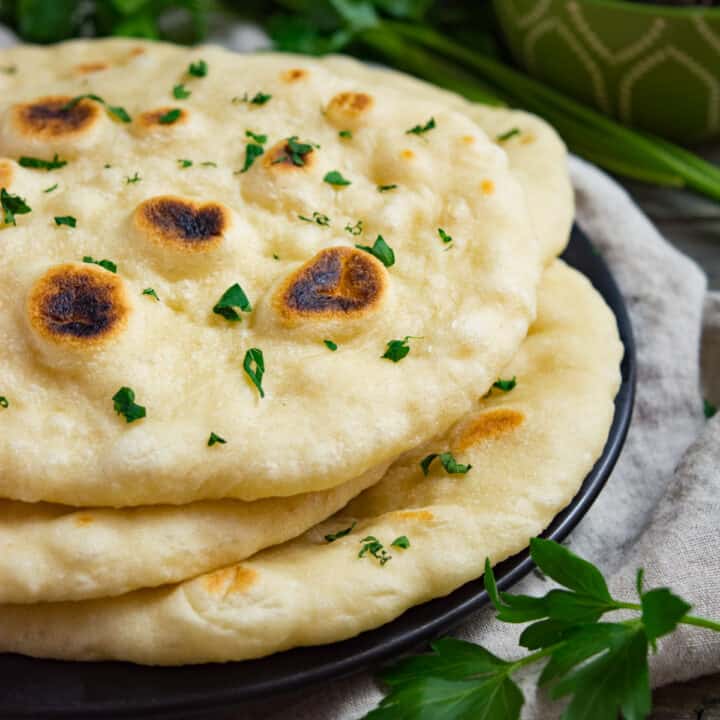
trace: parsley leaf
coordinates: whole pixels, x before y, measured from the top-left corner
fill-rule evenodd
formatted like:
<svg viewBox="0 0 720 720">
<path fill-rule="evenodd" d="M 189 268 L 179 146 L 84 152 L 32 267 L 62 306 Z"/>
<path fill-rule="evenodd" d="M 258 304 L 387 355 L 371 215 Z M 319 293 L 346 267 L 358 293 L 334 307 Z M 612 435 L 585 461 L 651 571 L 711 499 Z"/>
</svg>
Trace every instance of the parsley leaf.
<svg viewBox="0 0 720 720">
<path fill-rule="evenodd" d="M 113 397 L 114 408 L 117 413 L 125 417 L 127 424 L 142 418 L 146 417 L 146 408 L 135 403 L 135 393 L 130 387 L 122 387 Z"/>
<path fill-rule="evenodd" d="M 214 432 L 211 432 L 207 442 L 207 446 L 210 447 L 214 446 L 216 444 L 226 444 L 227 442 L 225 439 L 218 435 Z"/>
<path fill-rule="evenodd" d="M 410 542 L 407 536 L 398 536 L 391 544 L 391 547 L 397 547 L 403 549 L 408 549 L 410 546 Z"/>
<path fill-rule="evenodd" d="M 690 604 L 672 593 L 668 588 L 658 588 L 641 594 L 642 620 L 648 640 L 654 645 L 657 639 L 674 631 L 681 620 L 691 608 Z"/>
<path fill-rule="evenodd" d="M 3 409 L 7 409 L 9 407 L 9 403 L 8 399 L 4 396 L 0 396 L 0 405 Z"/>
<path fill-rule="evenodd" d="M 89 256 L 83 256 L 83 262 L 89 264 L 95 264 L 102 267 L 106 270 L 113 273 L 117 273 L 117 265 L 113 262 L 109 260 L 105 259 L 101 260 L 96 260 Z"/>
<path fill-rule="evenodd" d="M 53 191 L 58 188 L 58 183 L 55 184 L 43 190 L 44 193 L 49 193 Z"/>
<path fill-rule="evenodd" d="M 707 400 L 704 400 L 703 403 L 704 414 L 707 419 L 714 417 L 717 412 L 717 408 L 714 404 Z"/>
<path fill-rule="evenodd" d="M 427 132 L 436 127 L 435 119 L 432 117 L 423 125 L 417 125 L 410 129 L 406 131 L 406 134 L 414 134 L 419 136 Z"/>
<path fill-rule="evenodd" d="M 17 195 L 13 195 L 7 192 L 5 188 L 0 188 L 0 202 L 3 212 L 3 220 L 6 225 L 9 224 L 16 225 L 15 215 L 26 214 L 31 212 L 31 208 L 27 204 L 24 199 Z"/>
<path fill-rule="evenodd" d="M 335 533 L 327 534 L 323 538 L 329 543 L 333 542 L 338 539 L 346 536 L 350 534 L 357 524 L 357 521 L 354 521 L 350 526 L 344 529 L 340 530 Z"/>
<path fill-rule="evenodd" d="M 451 236 L 446 233 L 444 229 L 440 228 L 438 228 L 438 232 L 439 236 L 443 242 L 443 243 L 447 244 L 452 243 L 453 239 Z"/>
<path fill-rule="evenodd" d="M 257 134 L 249 130 L 246 130 L 245 135 L 253 140 L 260 145 L 264 145 L 267 141 L 267 135 L 263 134 Z"/>
<path fill-rule="evenodd" d="M 385 565 L 392 558 L 385 549 L 383 544 L 374 536 L 367 536 L 360 541 L 363 545 L 363 546 L 358 554 L 358 558 L 362 558 L 366 555 L 369 554 L 378 560 L 381 566 Z"/>
<path fill-rule="evenodd" d="M 74 228 L 77 222 L 75 217 L 71 216 L 55 216 L 54 220 L 57 226 L 65 225 Z"/>
<path fill-rule="evenodd" d="M 273 95 L 261 92 L 257 92 L 251 99 L 246 92 L 242 97 L 234 97 L 232 100 L 233 104 L 237 104 L 241 102 L 257 105 L 263 105 L 269 101 Z"/>
<path fill-rule="evenodd" d="M 343 177 L 341 173 L 337 170 L 333 170 L 325 174 L 323 181 L 334 186 L 348 186 L 352 182 Z"/>
<path fill-rule="evenodd" d="M 385 192 L 396 189 L 399 186 L 396 184 L 389 184 L 385 185 L 378 185 L 377 188 L 380 193 Z"/>
<path fill-rule="evenodd" d="M 123 107 L 108 105 L 104 99 L 94 94 L 83 94 L 73 98 L 65 105 L 60 109 L 64 112 L 68 112 L 74 108 L 78 103 L 85 99 L 92 100 L 104 105 L 108 113 L 113 117 L 125 123 L 130 123 L 132 120 L 130 116 Z"/>
<path fill-rule="evenodd" d="M 158 122 L 162 124 L 173 124 L 180 118 L 182 114 L 182 110 L 178 108 L 173 108 L 162 115 L 158 118 Z"/>
<path fill-rule="evenodd" d="M 213 308 L 213 313 L 217 314 L 232 322 L 241 322 L 241 317 L 234 308 L 238 308 L 244 312 L 250 312 L 252 309 L 251 304 L 247 296 L 239 284 L 235 283 L 224 292 L 220 299 Z"/>
<path fill-rule="evenodd" d="M 522 134 L 518 127 L 515 127 L 497 136 L 496 139 L 499 142 L 505 142 L 513 137 Z"/>
<path fill-rule="evenodd" d="M 274 159 L 272 164 L 284 162 L 290 159 L 294 165 L 300 167 L 305 165 L 305 156 L 312 152 L 314 147 L 318 147 L 311 143 L 307 143 L 299 142 L 297 136 L 293 136 L 287 139 L 285 152 Z"/>
<path fill-rule="evenodd" d="M 153 288 L 147 288 L 142 291 L 142 295 L 146 296 L 150 296 L 154 298 L 159 303 L 160 299 L 156 292 Z"/>
<path fill-rule="evenodd" d="M 190 167 L 193 165 L 193 161 L 188 159 L 178 159 L 177 161 L 180 168 L 183 169 Z"/>
<path fill-rule="evenodd" d="M 140 182 L 142 179 L 138 172 L 137 173 L 136 171 L 132 177 L 126 176 L 126 184 L 132 184 Z"/>
<path fill-rule="evenodd" d="M 412 336 L 407 336 L 401 340 L 396 339 L 389 341 L 388 340 L 386 352 L 380 357 L 383 359 L 388 359 L 396 363 L 400 361 L 409 354 L 410 350 L 408 343 L 409 339 L 419 339 Z"/>
<path fill-rule="evenodd" d="M 508 392 L 515 388 L 517 384 L 516 376 L 514 376 L 510 379 L 503 379 L 499 378 L 496 382 L 494 382 L 492 387 L 503 391 L 504 392 Z"/>
<path fill-rule="evenodd" d="M 327 348 L 333 352 L 337 351 L 338 347 L 336 343 L 331 340 L 327 339 L 326 339 L 322 341 L 327 347 Z"/>
<path fill-rule="evenodd" d="M 184 84 L 178 84 L 173 87 L 172 95 L 176 99 L 186 99 L 191 96 L 192 92 L 186 89 Z"/>
<path fill-rule="evenodd" d="M 61 168 L 68 164 L 66 160 L 61 160 L 57 154 L 54 154 L 53 160 L 48 161 L 33 157 L 23 156 L 19 158 L 18 162 L 22 167 L 38 169 L 44 169 L 48 171 Z"/>
<path fill-rule="evenodd" d="M 241 173 L 247 172 L 257 158 L 261 156 L 264 152 L 264 148 L 260 145 L 253 143 L 248 143 L 246 146 L 246 151 L 244 165 L 240 172 Z"/>
<path fill-rule="evenodd" d="M 262 381 L 265 370 L 264 359 L 262 351 L 257 348 L 251 348 L 246 353 L 243 364 L 243 368 L 257 389 L 263 399 L 265 395 L 262 385 Z"/>
<path fill-rule="evenodd" d="M 349 221 L 344 228 L 344 230 L 354 236 L 357 236 L 363 233 L 363 220 L 358 220 L 355 225 L 351 225 Z"/>
<path fill-rule="evenodd" d="M 367 252 L 375 257 L 387 267 L 391 267 L 395 262 L 395 255 L 393 250 L 386 242 L 381 235 L 378 235 L 372 247 L 360 245 L 356 245 L 355 247 L 366 252 Z"/>
<path fill-rule="evenodd" d="M 352 139 L 353 135 L 352 131 L 348 130 L 340 130 L 338 134 L 340 138 L 347 139 Z"/>
<path fill-rule="evenodd" d="M 200 78 L 205 77 L 208 73 L 208 65 L 206 61 L 201 59 L 197 61 L 190 64 L 188 68 L 188 73 L 192 76 Z"/>
<path fill-rule="evenodd" d="M 300 215 L 297 215 L 299 219 L 306 222 L 315 223 L 322 226 L 330 226 L 330 219 L 327 215 L 314 211 L 312 217 L 308 217 Z"/>
<path fill-rule="evenodd" d="M 439 458 L 443 467 L 448 474 L 466 474 L 473 466 L 469 464 L 462 464 L 458 463 L 451 452 L 445 452 L 441 453 L 432 453 L 426 456 L 420 463 L 421 468 L 424 476 L 428 477 L 431 464 L 435 459 Z"/>
</svg>

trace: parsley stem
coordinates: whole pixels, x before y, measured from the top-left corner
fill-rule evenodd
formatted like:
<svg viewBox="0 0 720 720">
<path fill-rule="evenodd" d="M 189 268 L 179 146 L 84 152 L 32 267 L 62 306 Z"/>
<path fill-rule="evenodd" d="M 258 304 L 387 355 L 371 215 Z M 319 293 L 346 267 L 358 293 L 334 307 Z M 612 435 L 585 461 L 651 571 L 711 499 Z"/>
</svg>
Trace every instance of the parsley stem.
<svg viewBox="0 0 720 720">
<path fill-rule="evenodd" d="M 712 630 L 716 632 L 720 632 L 720 623 L 715 621 L 690 615 L 685 615 L 678 621 L 682 624 L 687 624 Z M 642 612 L 642 607 L 640 604 L 617 601 L 615 604 L 616 609 L 627 609 Z"/>
<path fill-rule="evenodd" d="M 534 663 L 546 657 L 554 652 L 555 650 L 564 645 L 564 641 L 561 641 L 524 657 L 512 663 L 508 668 L 508 675 L 523 667 Z"/>
</svg>

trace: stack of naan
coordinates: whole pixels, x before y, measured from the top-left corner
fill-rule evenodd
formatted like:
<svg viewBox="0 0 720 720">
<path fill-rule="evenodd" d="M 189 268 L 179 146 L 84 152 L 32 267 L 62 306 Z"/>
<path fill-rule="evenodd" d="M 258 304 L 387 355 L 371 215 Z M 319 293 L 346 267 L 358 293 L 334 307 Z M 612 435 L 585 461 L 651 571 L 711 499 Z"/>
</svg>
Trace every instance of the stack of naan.
<svg viewBox="0 0 720 720">
<path fill-rule="evenodd" d="M 340 58 L 318 60 L 285 54 L 237 55 L 213 47 L 190 48 L 110 39 L 4 50 L 0 64 L 0 183 L 4 224 L 0 232 L 0 535 L 0 651 L 74 660 L 119 659 L 165 665 L 254 658 L 292 647 L 337 641 L 388 622 L 415 604 L 438 597 L 481 575 L 486 556 L 495 563 L 524 548 L 571 499 L 606 444 L 623 352 L 613 315 L 587 280 L 556 257 L 567 241 L 573 210 L 564 146 L 549 126 L 524 113 L 475 105 L 407 77 Z"/>
</svg>

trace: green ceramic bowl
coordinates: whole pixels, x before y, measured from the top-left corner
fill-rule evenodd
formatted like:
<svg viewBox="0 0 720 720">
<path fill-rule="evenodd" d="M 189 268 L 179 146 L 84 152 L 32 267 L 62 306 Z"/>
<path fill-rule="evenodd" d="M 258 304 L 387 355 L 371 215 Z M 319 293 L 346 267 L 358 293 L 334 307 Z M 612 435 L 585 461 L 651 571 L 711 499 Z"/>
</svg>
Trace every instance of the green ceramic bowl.
<svg viewBox="0 0 720 720">
<path fill-rule="evenodd" d="M 507 43 L 516 61 L 532 75 L 626 123 L 681 142 L 693 142 L 720 137 L 720 7 L 709 8 L 669 7 L 612 0 L 494 0 L 495 10 Z"/>
</svg>

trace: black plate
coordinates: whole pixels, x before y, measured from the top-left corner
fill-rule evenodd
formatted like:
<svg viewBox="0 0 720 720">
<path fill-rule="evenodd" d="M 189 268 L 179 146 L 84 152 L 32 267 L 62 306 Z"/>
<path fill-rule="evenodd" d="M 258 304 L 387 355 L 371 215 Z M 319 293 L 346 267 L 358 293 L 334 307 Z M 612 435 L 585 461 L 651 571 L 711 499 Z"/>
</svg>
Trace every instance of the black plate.
<svg viewBox="0 0 720 720">
<path fill-rule="evenodd" d="M 469 583 L 445 597 L 411 609 L 386 626 L 339 643 L 289 651 L 258 660 L 220 665 L 201 665 L 172 668 L 150 668 L 124 663 L 77 663 L 31 659 L 16 655 L 0 655 L 0 718 L 64 719 L 101 718 L 209 718 L 235 707 L 234 718 L 241 718 L 243 704 L 256 706 L 257 699 L 271 697 L 376 666 L 389 658 L 419 647 L 431 639 L 446 632 L 489 601 L 480 579 Z M 605 263 L 579 229 L 575 228 L 563 259 L 586 275 L 614 311 L 626 352 L 622 365 L 622 384 L 615 402 L 615 415 L 605 449 L 570 505 L 555 518 L 543 536 L 558 540 L 564 539 L 590 508 L 613 468 L 625 439 L 632 411 L 636 371 L 635 350 L 630 321 L 621 295 Z M 526 550 L 496 567 L 499 587 L 506 589 L 534 568 Z"/>
</svg>

